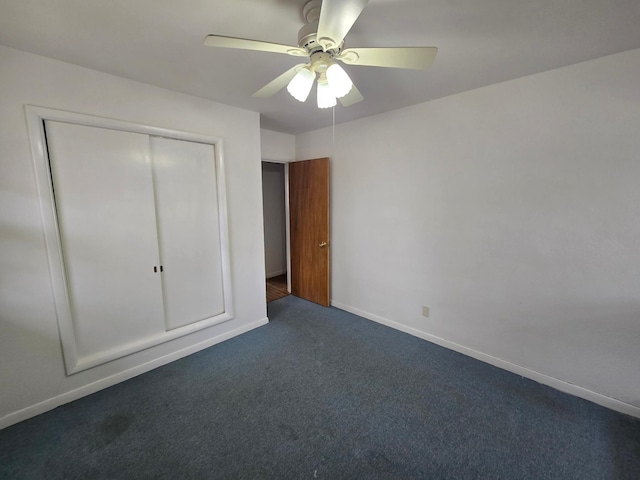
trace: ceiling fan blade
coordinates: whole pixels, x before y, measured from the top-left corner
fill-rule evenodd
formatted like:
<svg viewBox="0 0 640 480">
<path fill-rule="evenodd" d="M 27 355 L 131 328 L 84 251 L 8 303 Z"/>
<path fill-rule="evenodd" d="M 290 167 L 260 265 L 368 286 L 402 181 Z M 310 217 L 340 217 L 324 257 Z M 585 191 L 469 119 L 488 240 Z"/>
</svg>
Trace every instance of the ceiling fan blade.
<svg viewBox="0 0 640 480">
<path fill-rule="evenodd" d="M 354 84 L 348 94 L 343 97 L 338 99 L 343 107 L 347 107 L 363 100 L 363 96 Z"/>
<path fill-rule="evenodd" d="M 253 97 L 262 98 L 268 98 L 272 96 L 283 88 L 286 87 L 300 69 L 308 64 L 299 64 L 286 71 L 253 94 Z"/>
<path fill-rule="evenodd" d="M 308 56 L 308 52 L 304 49 L 297 47 L 272 43 L 239 38 L 230 37 L 215 35 L 208 35 L 203 42 L 205 46 L 229 48 L 242 49 L 287 54 L 297 56 Z"/>
<path fill-rule="evenodd" d="M 367 4 L 369 0 L 323 0 L 321 8 L 318 28 L 317 33 L 317 42 L 323 47 L 325 51 L 340 46 L 345 37 Z"/>
<path fill-rule="evenodd" d="M 425 69 L 429 68 L 435 59 L 438 49 L 435 47 L 389 47 L 387 48 L 357 48 L 344 50 L 337 58 L 347 64 L 354 65 L 385 67 L 413 69 Z"/>
</svg>

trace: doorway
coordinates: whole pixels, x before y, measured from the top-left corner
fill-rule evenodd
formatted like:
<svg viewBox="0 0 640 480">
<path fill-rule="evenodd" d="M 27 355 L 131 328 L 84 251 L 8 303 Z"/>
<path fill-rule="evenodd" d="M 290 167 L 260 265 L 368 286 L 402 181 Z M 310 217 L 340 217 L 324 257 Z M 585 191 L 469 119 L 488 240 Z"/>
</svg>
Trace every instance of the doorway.
<svg viewBox="0 0 640 480">
<path fill-rule="evenodd" d="M 266 288 L 267 303 L 289 295 L 288 278 L 288 264 L 287 231 L 288 225 L 286 201 L 287 197 L 286 164 L 273 162 L 262 161 L 263 211 Z"/>
<path fill-rule="evenodd" d="M 310 160 L 298 161 L 286 163 L 262 161 L 263 203 L 263 217 L 265 248 L 265 263 L 267 302 L 291 294 L 325 306 L 330 306 L 330 243 L 329 220 L 330 214 L 329 157 Z"/>
</svg>

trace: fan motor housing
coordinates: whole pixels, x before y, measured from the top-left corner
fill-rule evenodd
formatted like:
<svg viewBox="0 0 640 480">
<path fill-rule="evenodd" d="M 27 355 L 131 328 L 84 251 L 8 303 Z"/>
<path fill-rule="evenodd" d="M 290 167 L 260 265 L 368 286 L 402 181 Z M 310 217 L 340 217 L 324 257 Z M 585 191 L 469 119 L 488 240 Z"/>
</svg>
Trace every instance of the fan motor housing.
<svg viewBox="0 0 640 480">
<path fill-rule="evenodd" d="M 298 31 L 298 46 L 307 50 L 310 55 L 314 53 L 323 51 L 323 47 L 317 41 L 317 34 L 318 22 L 316 21 L 305 25 Z M 339 55 L 343 47 L 343 42 L 337 47 L 326 51 L 333 56 Z"/>
<path fill-rule="evenodd" d="M 299 30 L 298 35 L 298 46 L 307 50 L 311 54 L 323 50 L 322 46 L 316 41 L 316 36 L 318 25 L 318 20 L 306 24 Z"/>
<path fill-rule="evenodd" d="M 321 0 L 311 0 L 304 5 L 302 12 L 303 17 L 307 23 L 298 31 L 298 46 L 307 50 L 310 55 L 315 53 L 324 51 L 323 47 L 317 41 L 317 33 L 321 8 L 322 2 Z M 342 44 L 337 47 L 326 51 L 333 56 L 338 55 L 342 48 Z"/>
</svg>

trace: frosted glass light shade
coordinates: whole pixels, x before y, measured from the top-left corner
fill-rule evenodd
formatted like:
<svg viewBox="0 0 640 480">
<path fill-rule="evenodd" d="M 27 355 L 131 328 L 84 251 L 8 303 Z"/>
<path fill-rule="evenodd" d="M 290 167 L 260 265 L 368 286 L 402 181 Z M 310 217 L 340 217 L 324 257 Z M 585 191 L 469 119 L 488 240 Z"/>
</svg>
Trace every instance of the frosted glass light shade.
<svg viewBox="0 0 640 480">
<path fill-rule="evenodd" d="M 336 98 L 328 83 L 324 81 L 319 80 L 317 87 L 317 100 L 318 108 L 328 108 L 332 107 L 336 105 Z"/>
<path fill-rule="evenodd" d="M 353 85 L 353 82 L 343 68 L 339 65 L 334 63 L 327 68 L 326 75 L 329 86 L 333 92 L 334 96 L 337 98 L 342 98 L 350 91 Z"/>
<path fill-rule="evenodd" d="M 305 102 L 313 85 L 316 75 L 307 68 L 302 68 L 293 78 L 289 83 L 287 87 L 288 92 L 296 99 L 301 102 Z"/>
</svg>

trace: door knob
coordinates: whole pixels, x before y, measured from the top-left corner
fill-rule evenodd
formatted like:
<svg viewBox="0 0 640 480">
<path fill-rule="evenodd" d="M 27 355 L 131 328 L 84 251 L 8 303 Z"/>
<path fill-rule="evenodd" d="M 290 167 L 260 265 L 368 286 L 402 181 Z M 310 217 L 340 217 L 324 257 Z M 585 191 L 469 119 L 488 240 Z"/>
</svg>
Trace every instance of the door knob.
<svg viewBox="0 0 640 480">
<path fill-rule="evenodd" d="M 319 245 L 320 248 L 326 247 L 329 244 L 326 242 L 321 242 Z"/>
</svg>

